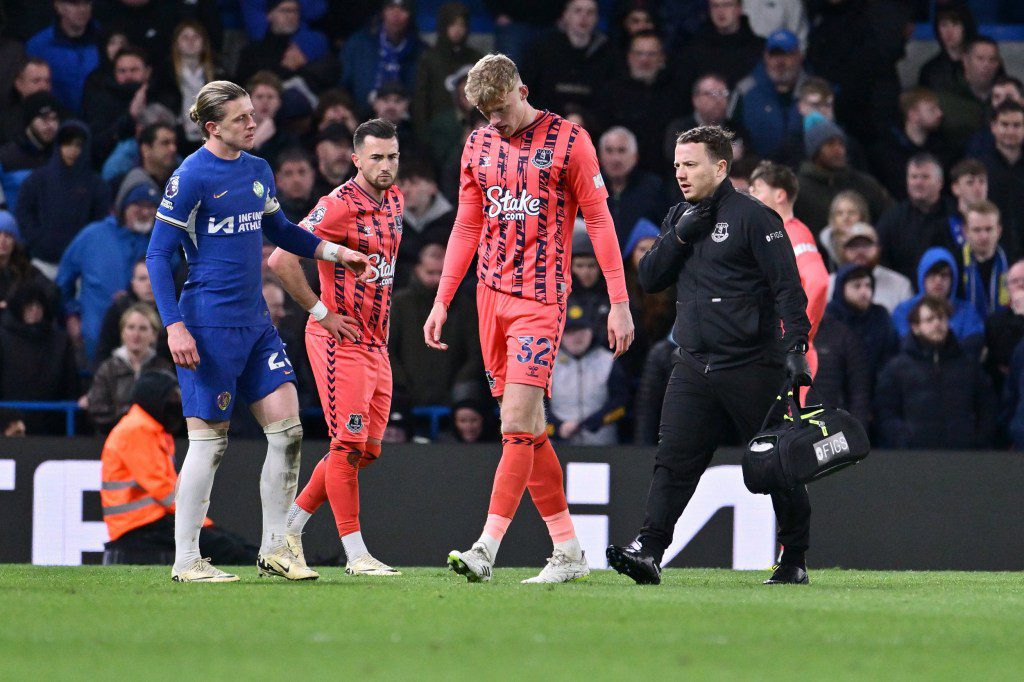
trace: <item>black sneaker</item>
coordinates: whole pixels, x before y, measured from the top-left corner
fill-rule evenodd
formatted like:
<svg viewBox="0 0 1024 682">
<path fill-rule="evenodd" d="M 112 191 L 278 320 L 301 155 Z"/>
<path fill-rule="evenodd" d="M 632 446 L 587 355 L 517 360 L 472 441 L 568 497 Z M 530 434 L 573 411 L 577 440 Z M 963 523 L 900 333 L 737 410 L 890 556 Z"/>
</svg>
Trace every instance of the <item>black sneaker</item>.
<svg viewBox="0 0 1024 682">
<path fill-rule="evenodd" d="M 766 585 L 785 584 L 793 584 L 804 585 L 809 584 L 809 578 L 806 568 L 791 564 L 781 564 L 776 567 L 771 577 L 762 583 Z"/>
<path fill-rule="evenodd" d="M 643 553 L 631 547 L 622 547 L 611 545 L 606 549 L 606 556 L 611 567 L 615 569 L 618 573 L 626 575 L 634 580 L 638 584 L 660 584 L 661 568 L 652 556 Z"/>
</svg>

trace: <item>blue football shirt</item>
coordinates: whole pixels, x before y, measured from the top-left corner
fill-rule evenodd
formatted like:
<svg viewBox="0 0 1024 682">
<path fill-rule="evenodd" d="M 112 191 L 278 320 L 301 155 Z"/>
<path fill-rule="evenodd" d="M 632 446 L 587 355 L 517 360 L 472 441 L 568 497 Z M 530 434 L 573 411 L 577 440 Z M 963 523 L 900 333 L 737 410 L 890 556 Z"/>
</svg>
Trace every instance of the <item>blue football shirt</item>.
<svg viewBox="0 0 1024 682">
<path fill-rule="evenodd" d="M 202 147 L 185 159 L 168 181 L 156 218 L 188 233 L 183 242 L 190 271 L 178 304 L 185 326 L 230 327 L 251 327 L 271 324 L 268 310 L 262 295 L 261 267 L 263 238 L 262 217 L 280 210 L 272 172 L 266 160 L 243 152 L 236 160 L 224 160 Z"/>
</svg>

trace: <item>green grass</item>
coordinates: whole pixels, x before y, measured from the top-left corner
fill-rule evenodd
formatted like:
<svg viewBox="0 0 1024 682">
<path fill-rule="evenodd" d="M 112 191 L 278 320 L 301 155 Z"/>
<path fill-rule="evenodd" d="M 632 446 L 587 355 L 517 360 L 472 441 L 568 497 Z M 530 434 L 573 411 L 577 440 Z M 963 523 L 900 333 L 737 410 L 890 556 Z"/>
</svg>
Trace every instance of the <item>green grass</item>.
<svg viewBox="0 0 1024 682">
<path fill-rule="evenodd" d="M 352 578 L 329 568 L 319 582 L 293 584 L 255 577 L 255 568 L 241 568 L 242 583 L 218 585 L 172 585 L 167 568 L 1 566 L 0 570 L 0 679 L 278 680 L 323 679 L 671 679 L 776 680 L 902 678 L 966 680 L 1020 679 L 1024 656 L 1024 576 L 1013 573 L 911 573 L 814 570 L 810 587 L 763 587 L 764 573 L 717 570 L 667 570 L 661 587 L 638 587 L 617 575 L 601 570 L 582 583 L 554 586 L 519 585 L 534 571 L 499 568 L 492 583 L 472 585 L 440 568 L 407 569 L 401 578 Z"/>
</svg>

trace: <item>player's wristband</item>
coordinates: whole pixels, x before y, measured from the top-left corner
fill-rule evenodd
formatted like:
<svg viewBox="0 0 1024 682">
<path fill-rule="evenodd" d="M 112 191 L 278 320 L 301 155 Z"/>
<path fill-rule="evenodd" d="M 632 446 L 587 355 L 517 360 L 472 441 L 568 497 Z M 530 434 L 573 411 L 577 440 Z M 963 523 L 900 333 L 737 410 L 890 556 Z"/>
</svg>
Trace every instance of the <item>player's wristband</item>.
<svg viewBox="0 0 1024 682">
<path fill-rule="evenodd" d="M 329 312 L 327 307 L 322 301 L 318 300 L 315 305 L 307 310 L 318 323 L 325 318 Z"/>
<path fill-rule="evenodd" d="M 342 247 L 334 243 L 325 241 L 322 256 L 322 260 L 335 263 L 339 262 L 339 256 Z"/>
</svg>

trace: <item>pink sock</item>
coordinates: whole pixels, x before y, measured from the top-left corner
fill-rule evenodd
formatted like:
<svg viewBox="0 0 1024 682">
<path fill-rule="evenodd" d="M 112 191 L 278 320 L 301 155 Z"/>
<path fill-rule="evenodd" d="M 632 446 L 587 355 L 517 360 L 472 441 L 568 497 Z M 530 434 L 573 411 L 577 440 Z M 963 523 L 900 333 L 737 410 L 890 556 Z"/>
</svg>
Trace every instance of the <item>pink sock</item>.
<svg viewBox="0 0 1024 682">
<path fill-rule="evenodd" d="M 575 532 L 571 517 L 568 510 L 565 510 L 553 515 L 544 517 L 543 519 L 547 525 L 551 538 L 554 543 L 560 543 L 569 541 L 575 537 Z"/>
<path fill-rule="evenodd" d="M 503 517 L 496 514 L 488 514 L 483 533 L 498 541 L 502 540 L 511 522 L 510 518 Z"/>
</svg>

